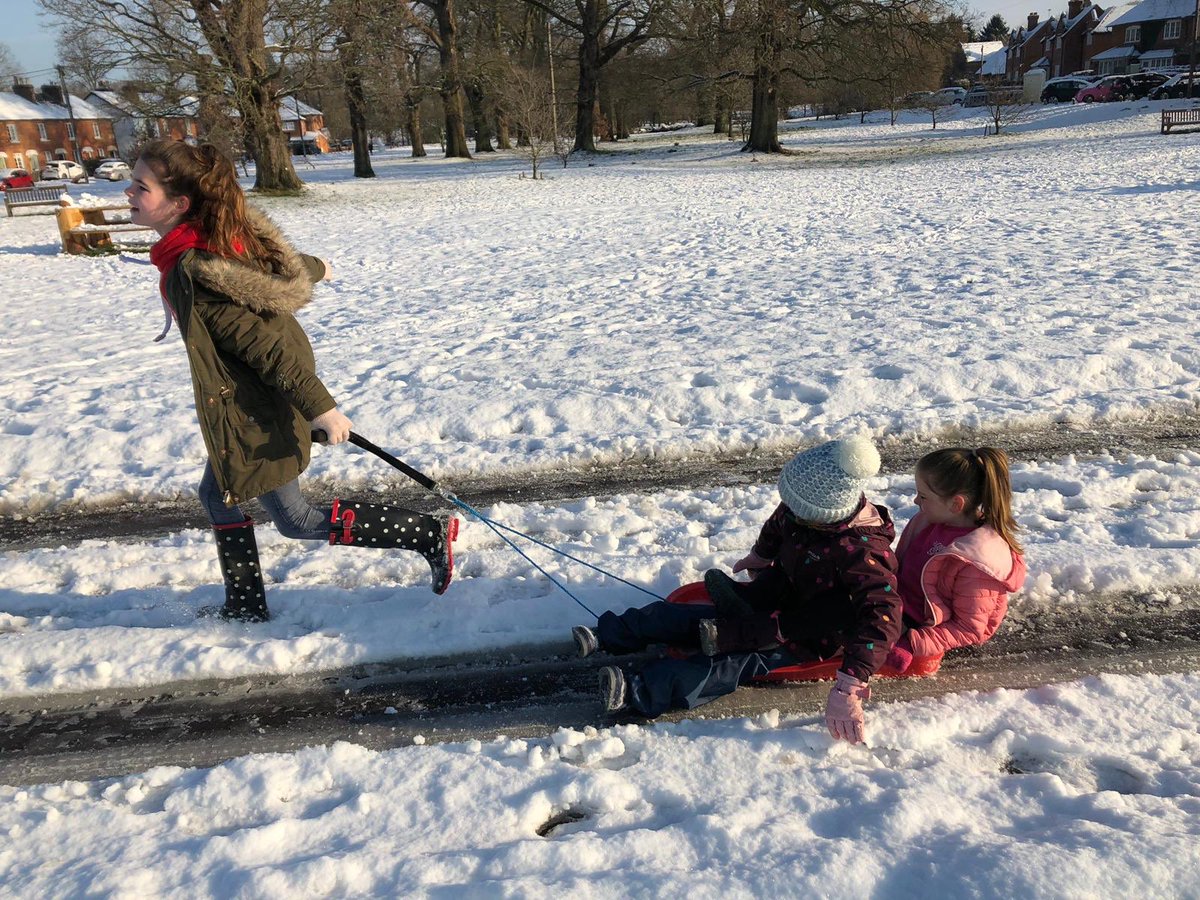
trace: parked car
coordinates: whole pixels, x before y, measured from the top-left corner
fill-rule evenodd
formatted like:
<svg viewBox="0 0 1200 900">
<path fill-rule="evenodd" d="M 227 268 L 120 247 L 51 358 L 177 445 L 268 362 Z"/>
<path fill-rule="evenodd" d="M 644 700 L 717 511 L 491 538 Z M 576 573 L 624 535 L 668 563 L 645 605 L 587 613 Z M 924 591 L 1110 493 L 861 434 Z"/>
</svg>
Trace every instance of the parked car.
<svg viewBox="0 0 1200 900">
<path fill-rule="evenodd" d="M 1181 73 L 1172 77 L 1149 92 L 1148 99 L 1154 100 L 1177 99 L 1185 98 L 1188 92 L 1189 80 L 1187 73 Z M 1200 74 L 1196 74 L 1192 90 L 1192 97 L 1200 100 Z"/>
<path fill-rule="evenodd" d="M 1041 103 L 1048 103 L 1071 102 L 1080 91 L 1090 86 L 1092 82 L 1088 79 L 1080 77 L 1060 77 L 1046 81 L 1040 97 Z"/>
<path fill-rule="evenodd" d="M 955 104 L 962 104 L 968 92 L 964 88 L 957 86 L 950 86 L 939 90 L 933 93 L 933 98 L 946 105 Z"/>
<path fill-rule="evenodd" d="M 50 180 L 68 180 L 74 183 L 88 183 L 88 177 L 82 165 L 73 161 L 65 160 L 57 160 L 45 164 L 40 173 L 40 179 L 45 181 Z"/>
<path fill-rule="evenodd" d="M 0 190 L 6 190 L 10 188 L 25 188 L 34 186 L 34 181 L 27 170 L 16 168 L 0 169 Z"/>
<path fill-rule="evenodd" d="M 1117 101 L 1143 98 L 1167 79 L 1161 73 L 1146 72 L 1133 74 L 1108 76 L 1080 90 L 1075 97 L 1076 102 L 1084 103 Z"/>
<path fill-rule="evenodd" d="M 980 84 L 974 86 L 968 91 L 966 91 L 962 101 L 962 105 L 967 108 L 979 107 L 987 104 L 988 100 L 989 90 L 985 85 Z"/>
<path fill-rule="evenodd" d="M 1169 80 L 1169 75 L 1153 71 L 1146 71 L 1127 76 L 1133 87 L 1132 98 L 1139 99 L 1147 97 L 1152 90 Z"/>
<path fill-rule="evenodd" d="M 131 170 L 127 163 L 120 159 L 110 158 L 101 160 L 93 172 L 93 178 L 114 181 L 120 181 L 131 178 Z"/>
</svg>

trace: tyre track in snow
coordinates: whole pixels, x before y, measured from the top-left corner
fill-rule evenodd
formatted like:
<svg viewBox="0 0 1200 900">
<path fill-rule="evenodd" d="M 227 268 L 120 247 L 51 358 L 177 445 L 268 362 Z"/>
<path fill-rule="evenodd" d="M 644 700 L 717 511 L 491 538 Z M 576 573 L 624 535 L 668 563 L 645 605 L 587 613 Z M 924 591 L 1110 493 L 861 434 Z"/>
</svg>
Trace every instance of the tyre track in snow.
<svg viewBox="0 0 1200 900">
<path fill-rule="evenodd" d="M 595 670 L 613 658 L 575 659 L 566 645 L 523 648 L 506 655 L 370 665 L 333 672 L 178 683 L 141 690 L 118 690 L 0 700 L 0 783 L 15 785 L 121 776 L 161 765 L 208 766 L 253 752 L 285 752 L 344 739 L 376 750 L 425 742 L 492 740 L 498 736 L 545 738 L 559 728 L 603 727 L 616 721 L 599 713 Z M 1103 618 L 1080 619 L 1076 608 L 1045 609 L 1030 617 L 1011 619 L 988 645 L 949 655 L 936 677 L 874 683 L 876 705 L 969 690 L 1034 687 L 1102 673 L 1155 674 L 1200 671 L 1200 587 L 1176 590 L 1172 605 L 1151 603 L 1142 595 L 1098 597 L 1088 601 L 1106 612 Z M 697 711 L 703 717 L 752 716 L 772 710 L 812 717 L 819 728 L 828 682 L 746 687 Z M 673 722 L 689 715 L 676 712 L 661 718 Z"/>
<path fill-rule="evenodd" d="M 588 496 L 597 497 L 672 489 L 703 489 L 735 484 L 755 484 L 775 480 L 781 467 L 800 447 L 794 446 L 765 450 L 753 449 L 672 459 L 640 457 L 609 464 L 532 472 L 508 471 L 496 475 L 445 477 L 443 483 L 472 505 L 482 508 L 498 502 L 522 503 L 563 501 Z M 1146 421 L 1013 427 L 1005 430 L 956 428 L 929 435 L 888 437 L 878 440 L 885 473 L 909 472 L 919 457 L 933 447 L 959 443 L 971 446 L 987 444 L 1005 449 L 1014 460 L 1025 461 L 1126 452 L 1150 455 L 1200 447 L 1200 415 L 1166 415 Z M 26 517 L 0 516 L 0 550 L 24 550 L 45 547 L 71 546 L 90 539 L 139 540 L 160 538 L 184 529 L 206 527 L 207 523 L 196 500 L 152 501 Z M 372 491 L 329 482 L 308 480 L 305 490 L 313 496 L 345 496 L 349 493 L 371 502 L 400 504 L 423 510 L 435 509 L 438 501 L 380 462 L 379 479 L 386 486 Z M 248 507 L 260 521 L 267 518 L 252 502 Z"/>
</svg>

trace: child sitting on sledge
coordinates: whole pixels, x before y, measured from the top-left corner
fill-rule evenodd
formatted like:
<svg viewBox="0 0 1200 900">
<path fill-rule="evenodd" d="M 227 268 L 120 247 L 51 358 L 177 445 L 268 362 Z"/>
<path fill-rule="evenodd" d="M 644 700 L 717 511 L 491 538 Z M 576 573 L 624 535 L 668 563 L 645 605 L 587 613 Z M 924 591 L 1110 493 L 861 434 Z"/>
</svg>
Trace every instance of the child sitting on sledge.
<svg viewBox="0 0 1200 900">
<path fill-rule="evenodd" d="M 737 686 L 781 667 L 843 654 L 843 661 L 828 700 L 826 721 L 832 735 L 856 743 L 863 739 L 862 701 L 869 696 L 868 680 L 883 664 L 900 633 L 902 608 L 897 586 L 897 560 L 891 548 L 895 532 L 888 510 L 869 502 L 863 493 L 864 482 L 879 471 L 880 456 L 870 440 L 861 436 L 827 443 L 799 453 L 784 468 L 779 479 L 780 505 L 767 520 L 750 554 L 736 563 L 733 572 L 748 570 L 753 580 L 743 584 L 714 569 L 704 576 L 712 606 L 656 602 L 644 607 L 600 615 L 596 628 L 580 626 L 572 631 L 581 657 L 599 650 L 624 655 L 657 643 L 696 648 L 699 652 L 685 659 L 660 658 L 629 677 L 620 667 L 608 666 L 600 670 L 600 688 L 605 709 L 610 713 L 629 708 L 651 718 L 673 708 L 693 708 L 736 690 Z"/>
<path fill-rule="evenodd" d="M 1007 455 L 999 449 L 984 447 L 977 449 L 951 448 L 935 451 L 919 459 L 915 470 L 917 515 L 904 528 L 897 550 L 904 625 L 907 630 L 890 651 L 888 664 L 903 674 L 915 657 L 938 656 L 954 648 L 982 644 L 994 635 L 1007 610 L 1008 594 L 1021 588 L 1027 573 L 1021 548 L 1015 537 L 1016 525 L 1011 512 L 1011 485 Z"/>
</svg>

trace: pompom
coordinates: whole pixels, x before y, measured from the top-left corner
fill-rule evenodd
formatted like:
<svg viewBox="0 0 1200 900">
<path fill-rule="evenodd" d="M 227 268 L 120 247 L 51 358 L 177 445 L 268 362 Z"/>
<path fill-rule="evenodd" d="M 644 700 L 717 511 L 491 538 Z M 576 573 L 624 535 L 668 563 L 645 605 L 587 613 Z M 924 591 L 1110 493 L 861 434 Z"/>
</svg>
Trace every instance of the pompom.
<svg viewBox="0 0 1200 900">
<path fill-rule="evenodd" d="M 855 435 L 838 442 L 836 461 L 840 468 L 849 476 L 860 479 L 871 477 L 877 474 L 881 466 L 881 458 L 872 441 L 864 435 Z"/>
</svg>

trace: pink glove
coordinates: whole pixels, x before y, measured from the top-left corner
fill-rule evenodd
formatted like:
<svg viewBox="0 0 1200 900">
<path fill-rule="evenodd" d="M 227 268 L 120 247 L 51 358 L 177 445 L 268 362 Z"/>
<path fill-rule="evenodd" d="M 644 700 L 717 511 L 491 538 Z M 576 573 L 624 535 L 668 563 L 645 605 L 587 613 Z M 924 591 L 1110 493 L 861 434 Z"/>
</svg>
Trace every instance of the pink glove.
<svg viewBox="0 0 1200 900">
<path fill-rule="evenodd" d="M 899 673 L 905 672 L 911 664 L 914 658 L 907 635 L 904 635 L 894 644 L 887 657 L 885 663 L 893 668 Z"/>
<path fill-rule="evenodd" d="M 736 562 L 731 569 L 734 574 L 743 571 L 748 571 L 752 580 L 758 577 L 764 569 L 768 568 L 772 565 L 772 561 L 764 558 L 757 554 L 755 551 L 751 550 L 749 554 Z"/>
<path fill-rule="evenodd" d="M 862 701 L 870 698 L 870 688 L 864 683 L 844 672 L 839 670 L 834 686 L 829 693 L 826 714 L 826 721 L 830 734 L 836 739 L 845 740 L 853 744 L 862 743 L 865 723 L 862 707 Z"/>
</svg>

